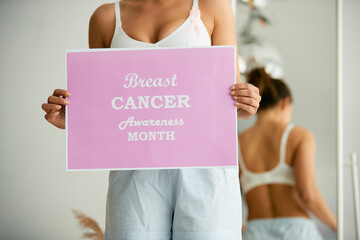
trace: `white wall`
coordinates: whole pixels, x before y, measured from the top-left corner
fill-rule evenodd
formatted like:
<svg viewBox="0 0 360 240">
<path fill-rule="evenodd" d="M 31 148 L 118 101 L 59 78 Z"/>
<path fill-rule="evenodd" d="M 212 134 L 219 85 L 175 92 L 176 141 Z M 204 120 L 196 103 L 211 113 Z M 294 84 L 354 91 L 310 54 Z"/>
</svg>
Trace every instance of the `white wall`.
<svg viewBox="0 0 360 240">
<path fill-rule="evenodd" d="M 17 1 L 10 0 L 6 1 L 2 0 L 0 4 L 0 137 L 0 239 L 9 240 L 43 240 L 64 239 L 71 240 L 80 239 L 82 234 L 70 209 L 79 209 L 97 220 L 104 230 L 105 212 L 105 203 L 107 190 L 108 172 L 65 172 L 65 132 L 52 126 L 45 121 L 41 105 L 55 88 L 65 88 L 65 49 L 80 48 L 87 48 L 88 21 L 92 13 L 102 2 L 98 0 L 84 1 L 27 0 Z"/>
<path fill-rule="evenodd" d="M 360 64 L 360 13 L 360 0 L 343 0 L 343 72 L 343 78 L 344 114 L 344 159 L 349 161 L 351 152 L 357 152 L 359 160 L 360 154 L 360 83 L 360 76 L 359 72 Z M 355 239 L 355 230 L 354 213 L 352 187 L 351 174 L 350 168 L 344 168 L 344 238 L 345 239 Z M 360 165 L 358 162 L 358 169 L 360 169 Z"/>
<path fill-rule="evenodd" d="M 336 85 L 336 0 L 304 0 L 300 1 L 290 0 L 279 0 L 277 1 L 269 1 L 263 12 L 271 21 L 271 25 L 265 28 L 255 23 L 254 33 L 266 39 L 278 49 L 284 60 L 285 79 L 292 91 L 294 99 L 294 108 L 293 123 L 308 128 L 314 133 L 317 145 L 316 162 L 316 171 L 318 187 L 332 210 L 336 214 Z M 321 222 L 317 221 L 318 226 L 325 239 L 336 239 L 335 233 Z M 237 11 L 237 23 L 240 27 L 247 17 L 247 7 L 239 5 Z M 255 118 L 250 121 L 239 121 L 239 130 L 241 131 L 253 123 Z"/>
</svg>

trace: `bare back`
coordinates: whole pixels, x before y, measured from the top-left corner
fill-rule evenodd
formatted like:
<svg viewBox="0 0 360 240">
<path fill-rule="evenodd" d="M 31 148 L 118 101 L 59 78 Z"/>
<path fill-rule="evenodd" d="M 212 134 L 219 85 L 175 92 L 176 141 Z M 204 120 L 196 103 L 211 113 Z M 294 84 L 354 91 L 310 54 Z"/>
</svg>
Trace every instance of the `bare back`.
<svg viewBox="0 0 360 240">
<path fill-rule="evenodd" d="M 268 171 L 273 169 L 279 164 L 280 156 L 280 146 L 281 138 L 286 128 L 286 124 L 273 123 L 265 125 L 255 125 L 239 135 L 239 141 L 241 144 L 241 152 L 243 160 L 247 170 L 251 172 L 258 173 Z M 249 211 L 248 220 L 262 218 L 291 217 L 303 217 L 310 218 L 304 209 L 303 205 L 296 191 L 296 187 L 282 184 L 268 184 L 255 187 L 247 192 L 245 196 Z M 285 153 L 285 163 L 293 167 L 295 159 L 296 149 L 299 144 L 301 132 L 305 130 L 299 127 L 295 127 L 290 133 L 287 141 Z M 241 176 L 241 168 L 239 173 Z"/>
</svg>

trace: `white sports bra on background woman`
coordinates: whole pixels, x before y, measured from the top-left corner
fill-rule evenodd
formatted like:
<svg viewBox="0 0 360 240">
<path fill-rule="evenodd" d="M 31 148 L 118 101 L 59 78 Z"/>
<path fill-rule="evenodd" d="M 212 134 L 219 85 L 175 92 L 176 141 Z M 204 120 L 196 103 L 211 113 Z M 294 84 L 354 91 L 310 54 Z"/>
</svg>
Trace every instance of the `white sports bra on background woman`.
<svg viewBox="0 0 360 240">
<path fill-rule="evenodd" d="M 287 140 L 290 133 L 294 126 L 293 124 L 289 124 L 282 135 L 280 147 L 280 161 L 276 167 L 268 171 L 255 173 L 256 172 L 250 172 L 246 167 L 241 155 L 240 144 L 239 145 L 239 164 L 242 171 L 240 179 L 242 190 L 246 193 L 252 189 L 258 186 L 269 184 L 280 184 L 291 185 L 291 186 L 295 185 L 294 175 L 293 172 L 293 168 L 285 162 L 285 153 Z"/>
<path fill-rule="evenodd" d="M 199 16 L 195 17 L 193 13 L 197 11 L 200 15 L 200 11 L 198 8 L 198 0 L 193 0 L 193 5 L 191 11 L 189 11 L 189 16 L 179 27 L 166 37 L 155 43 L 150 43 L 134 39 L 127 35 L 122 28 L 121 24 L 122 25 L 120 13 L 120 3 L 116 1 L 115 5 L 116 25 L 110 48 L 137 48 L 142 47 L 146 48 L 165 47 L 172 47 L 205 46 L 211 46 L 211 40 L 204 24 Z"/>
</svg>

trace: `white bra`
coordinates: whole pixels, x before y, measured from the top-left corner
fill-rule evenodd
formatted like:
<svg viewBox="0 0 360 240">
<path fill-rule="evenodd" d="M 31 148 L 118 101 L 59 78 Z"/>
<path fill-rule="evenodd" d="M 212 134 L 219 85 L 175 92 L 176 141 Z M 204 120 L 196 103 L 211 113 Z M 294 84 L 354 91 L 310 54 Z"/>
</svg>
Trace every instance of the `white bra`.
<svg viewBox="0 0 360 240">
<path fill-rule="evenodd" d="M 289 124 L 282 135 L 280 147 L 280 160 L 278 165 L 274 168 L 268 171 L 256 173 L 247 170 L 242 158 L 241 154 L 240 143 L 239 144 L 239 163 L 242 173 L 240 179 L 242 190 L 246 193 L 252 189 L 258 186 L 269 184 L 278 184 L 295 185 L 294 175 L 293 172 L 293 168 L 287 164 L 286 165 L 285 158 L 286 144 L 290 132 L 294 126 L 293 124 Z"/>
<path fill-rule="evenodd" d="M 151 43 L 137 40 L 132 38 L 125 33 L 121 26 L 120 7 L 119 2 L 116 2 L 115 5 L 116 25 L 110 48 L 137 48 L 142 47 L 146 48 L 157 47 L 177 47 L 200 46 L 211 46 L 211 40 L 205 26 L 200 17 L 200 11 L 198 7 L 198 0 L 193 0 L 193 5 L 188 18 L 179 27 L 166 37 L 155 43 Z M 193 14 L 191 13 L 196 13 L 199 15 Z"/>
</svg>

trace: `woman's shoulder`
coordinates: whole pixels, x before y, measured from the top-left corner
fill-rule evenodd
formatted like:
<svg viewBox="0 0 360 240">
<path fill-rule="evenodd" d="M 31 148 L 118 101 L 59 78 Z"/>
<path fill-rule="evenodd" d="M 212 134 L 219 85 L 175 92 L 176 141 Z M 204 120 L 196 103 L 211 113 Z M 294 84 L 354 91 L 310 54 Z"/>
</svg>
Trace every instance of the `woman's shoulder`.
<svg viewBox="0 0 360 240">
<path fill-rule="evenodd" d="M 212 29 L 216 27 L 221 21 L 226 21 L 229 16 L 233 16 L 232 8 L 231 5 L 230 1 L 218 0 L 199 0 L 198 4 L 200 9 L 202 13 L 201 15 L 203 20 L 207 23 L 207 25 L 212 27 Z"/>
<path fill-rule="evenodd" d="M 107 4 L 103 4 L 96 8 L 91 17 L 91 18 L 95 18 L 95 20 L 103 20 L 110 19 L 114 20 L 115 12 L 115 10 L 114 3 L 105 3 Z"/>
<path fill-rule="evenodd" d="M 199 0 L 198 4 L 201 11 L 208 15 L 212 16 L 214 19 L 214 20 L 223 18 L 224 17 L 230 14 L 232 14 L 232 9 L 230 1 L 218 0 Z"/>
<path fill-rule="evenodd" d="M 89 24 L 89 41 L 90 47 L 109 47 L 111 40 L 115 27 L 115 10 L 114 3 L 106 3 L 108 4 L 103 4 L 98 7 L 93 13 L 90 19 Z"/>
<path fill-rule="evenodd" d="M 198 0 L 198 4 L 201 9 L 201 6 L 211 9 L 216 10 L 220 10 L 227 7 L 231 6 L 231 5 L 230 1 L 218 0 Z"/>
<path fill-rule="evenodd" d="M 312 131 L 307 128 L 301 126 L 295 125 L 294 126 L 292 132 L 300 138 L 306 138 L 313 137 L 313 135 Z"/>
<path fill-rule="evenodd" d="M 240 144 L 240 141 L 245 141 L 245 142 L 250 138 L 251 140 L 251 136 L 254 136 L 254 126 L 252 126 L 244 130 L 243 131 L 238 133 L 238 138 Z"/>
<path fill-rule="evenodd" d="M 311 130 L 301 126 L 294 126 L 293 130 L 292 128 L 291 134 L 289 137 L 293 138 L 292 139 L 296 144 L 297 145 L 307 143 L 315 143 L 315 139 L 314 135 Z"/>
<path fill-rule="evenodd" d="M 308 129 L 304 127 L 296 125 L 294 125 L 294 126 L 289 134 L 289 139 L 290 137 L 292 141 L 299 142 L 312 140 L 314 139 L 314 135 L 311 130 Z M 251 126 L 243 131 L 238 133 L 238 138 L 241 139 L 246 139 L 250 137 L 251 138 L 255 134 L 259 134 L 260 131 L 261 133 L 261 129 L 256 128 L 256 126 Z M 277 129 L 271 128 L 272 133 L 273 131 L 277 132 L 281 133 L 285 127 L 280 126 L 276 128 L 279 130 L 277 131 L 275 130 Z"/>
</svg>

